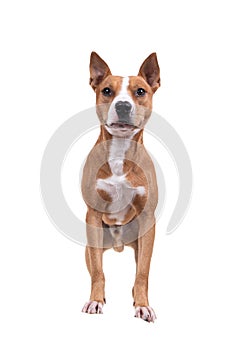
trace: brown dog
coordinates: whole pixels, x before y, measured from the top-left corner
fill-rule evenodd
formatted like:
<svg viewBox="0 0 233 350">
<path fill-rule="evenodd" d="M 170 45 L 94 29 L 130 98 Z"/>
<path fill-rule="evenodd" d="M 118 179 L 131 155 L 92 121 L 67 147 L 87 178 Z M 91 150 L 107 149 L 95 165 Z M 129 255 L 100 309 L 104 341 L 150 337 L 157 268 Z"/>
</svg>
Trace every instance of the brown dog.
<svg viewBox="0 0 233 350">
<path fill-rule="evenodd" d="M 105 281 L 102 264 L 102 255 L 105 250 L 112 247 L 117 251 L 122 251 L 125 245 L 133 247 L 135 251 L 136 269 L 136 277 L 133 292 L 135 311 L 135 316 L 153 323 L 156 317 L 148 302 L 148 277 L 155 233 L 155 219 L 154 214 L 158 199 L 156 176 L 153 164 L 143 145 L 143 129 L 152 111 L 152 98 L 154 93 L 160 85 L 160 73 L 156 55 L 152 53 L 141 65 L 138 76 L 122 77 L 112 75 L 108 66 L 96 53 L 92 51 L 90 62 L 90 83 L 96 94 L 96 110 L 101 124 L 99 137 L 94 147 L 88 156 L 83 172 L 82 187 L 83 196 L 88 208 L 86 219 L 87 233 L 86 261 L 88 270 L 91 276 L 91 292 L 90 301 L 85 304 L 82 311 L 90 314 L 101 313 L 105 299 Z"/>
</svg>

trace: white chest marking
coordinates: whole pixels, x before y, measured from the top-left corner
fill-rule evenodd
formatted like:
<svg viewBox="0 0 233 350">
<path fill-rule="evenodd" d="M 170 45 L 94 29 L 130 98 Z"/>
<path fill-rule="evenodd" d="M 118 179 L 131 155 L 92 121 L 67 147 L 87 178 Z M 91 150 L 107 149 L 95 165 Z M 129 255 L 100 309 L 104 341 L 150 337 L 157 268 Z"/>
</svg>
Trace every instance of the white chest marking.
<svg viewBox="0 0 233 350">
<path fill-rule="evenodd" d="M 113 137 L 111 143 L 108 161 L 113 175 L 122 176 L 123 174 L 123 165 L 126 151 L 129 149 L 131 140 L 130 138 L 121 138 Z"/>
<path fill-rule="evenodd" d="M 131 139 L 128 139 L 113 137 L 111 143 L 109 154 L 109 160 L 108 160 L 110 168 L 113 175 L 105 179 L 97 179 L 97 189 L 101 189 L 108 193 L 111 197 L 112 201 L 109 207 L 109 217 L 112 219 L 116 219 L 116 224 L 121 226 L 121 223 L 124 219 L 129 209 L 133 199 L 136 194 L 143 196 L 145 193 L 145 189 L 143 186 L 133 187 L 130 184 L 127 180 L 125 174 L 123 173 L 123 169 L 125 154 L 129 148 Z"/>
</svg>

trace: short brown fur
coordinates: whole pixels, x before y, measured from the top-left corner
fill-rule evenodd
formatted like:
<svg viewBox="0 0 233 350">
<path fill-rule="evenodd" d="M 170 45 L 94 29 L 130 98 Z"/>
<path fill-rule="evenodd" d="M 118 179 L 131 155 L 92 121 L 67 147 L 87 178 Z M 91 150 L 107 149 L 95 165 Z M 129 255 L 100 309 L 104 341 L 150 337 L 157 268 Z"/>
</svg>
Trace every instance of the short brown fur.
<svg viewBox="0 0 233 350">
<path fill-rule="evenodd" d="M 117 219 L 112 219 L 110 214 L 105 210 L 112 199 L 108 193 L 101 189 L 96 190 L 96 180 L 111 178 L 112 172 L 108 162 L 110 144 L 112 136 L 105 127 L 107 121 L 109 108 L 121 89 L 123 77 L 113 76 L 107 64 L 96 53 L 92 53 L 90 64 L 90 83 L 96 94 L 97 113 L 101 123 L 100 134 L 95 146 L 88 156 L 83 172 L 82 191 L 88 209 L 86 218 L 87 226 L 87 234 L 86 261 L 88 270 L 91 276 L 92 283 L 90 301 L 84 306 L 83 311 L 89 313 L 101 313 L 105 298 L 105 280 L 103 270 L 102 254 L 107 249 L 103 246 L 104 236 L 103 224 L 114 227 Z M 154 321 L 155 316 L 148 303 L 148 277 L 155 233 L 155 220 L 154 213 L 158 199 L 156 176 L 153 164 L 143 145 L 143 128 L 132 138 L 134 142 L 126 152 L 123 167 L 123 171 L 129 184 L 134 188 L 141 185 L 145 190 L 144 196 L 136 194 L 122 223 L 122 227 L 135 221 L 139 228 L 139 238 L 127 244 L 135 250 L 136 276 L 133 291 L 134 304 L 136 308 L 136 317 L 140 317 L 148 321 Z M 143 107 L 145 111 L 144 116 L 145 122 L 149 118 L 152 108 L 152 98 L 154 93 L 160 85 L 160 77 L 157 57 L 154 52 L 144 61 L 139 70 L 138 76 L 129 76 L 128 93 L 138 109 Z M 135 92 L 139 88 L 143 88 L 146 92 L 145 96 L 138 98 Z M 112 96 L 104 96 L 102 90 L 107 87 L 113 91 Z M 96 163 L 101 164 L 96 174 L 93 168 Z M 145 234 L 140 235 L 141 229 L 145 230 Z M 114 249 L 122 252 L 121 247 Z M 95 208 L 102 208 L 101 210 Z"/>
</svg>

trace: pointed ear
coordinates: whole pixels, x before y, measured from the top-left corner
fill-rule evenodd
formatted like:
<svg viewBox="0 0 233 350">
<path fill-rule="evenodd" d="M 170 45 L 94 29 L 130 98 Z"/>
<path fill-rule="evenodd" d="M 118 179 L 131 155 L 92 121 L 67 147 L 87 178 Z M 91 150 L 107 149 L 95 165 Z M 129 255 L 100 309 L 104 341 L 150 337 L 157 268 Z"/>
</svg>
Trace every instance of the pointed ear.
<svg viewBox="0 0 233 350">
<path fill-rule="evenodd" d="M 151 87 L 154 93 L 159 87 L 160 85 L 160 69 L 158 64 L 157 57 L 156 53 L 152 53 L 151 55 L 147 57 L 147 58 L 142 64 L 139 71 L 138 75 L 144 78 L 144 79 Z"/>
<path fill-rule="evenodd" d="M 101 59 L 101 58 L 96 52 L 92 52 L 91 54 L 90 61 L 90 84 L 94 90 L 95 90 L 98 85 L 104 80 L 104 78 L 111 74 L 111 72 L 108 66 L 105 62 L 105 61 Z"/>
</svg>

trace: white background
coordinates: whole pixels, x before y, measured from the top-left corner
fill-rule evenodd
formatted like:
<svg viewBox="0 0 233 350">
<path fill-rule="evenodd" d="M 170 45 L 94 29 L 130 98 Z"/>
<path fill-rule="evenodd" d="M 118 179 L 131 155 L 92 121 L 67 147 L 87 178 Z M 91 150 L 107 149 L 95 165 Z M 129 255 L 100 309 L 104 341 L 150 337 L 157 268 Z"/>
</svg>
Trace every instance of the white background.
<svg viewBox="0 0 233 350">
<path fill-rule="evenodd" d="M 0 95 L 1 105 L 1 182 L 0 303 L 0 349 L 76 349 L 82 347 L 101 349 L 125 347 L 167 349 L 232 349 L 232 199 L 232 61 L 232 18 L 229 1 L 114 1 L 22 1 L 1 1 L 0 17 L 1 53 Z M 165 235 L 163 227 L 159 222 L 150 276 L 150 302 L 159 317 L 155 324 L 149 324 L 133 317 L 131 292 L 134 276 L 133 252 L 127 248 L 122 255 L 111 251 L 106 253 L 104 261 L 107 303 L 103 315 L 87 315 L 80 312 L 84 302 L 88 300 L 90 283 L 84 260 L 84 248 L 71 242 L 59 233 L 47 217 L 40 198 L 39 179 L 40 163 L 44 149 L 49 139 L 58 126 L 74 114 L 94 105 L 95 97 L 88 83 L 89 54 L 94 49 L 109 63 L 114 74 L 127 75 L 136 74 L 141 63 L 152 52 L 156 50 L 161 68 L 162 85 L 154 98 L 154 109 L 174 126 L 184 141 L 192 161 L 194 176 L 194 192 L 189 212 L 179 229 L 169 237 Z"/>
</svg>

